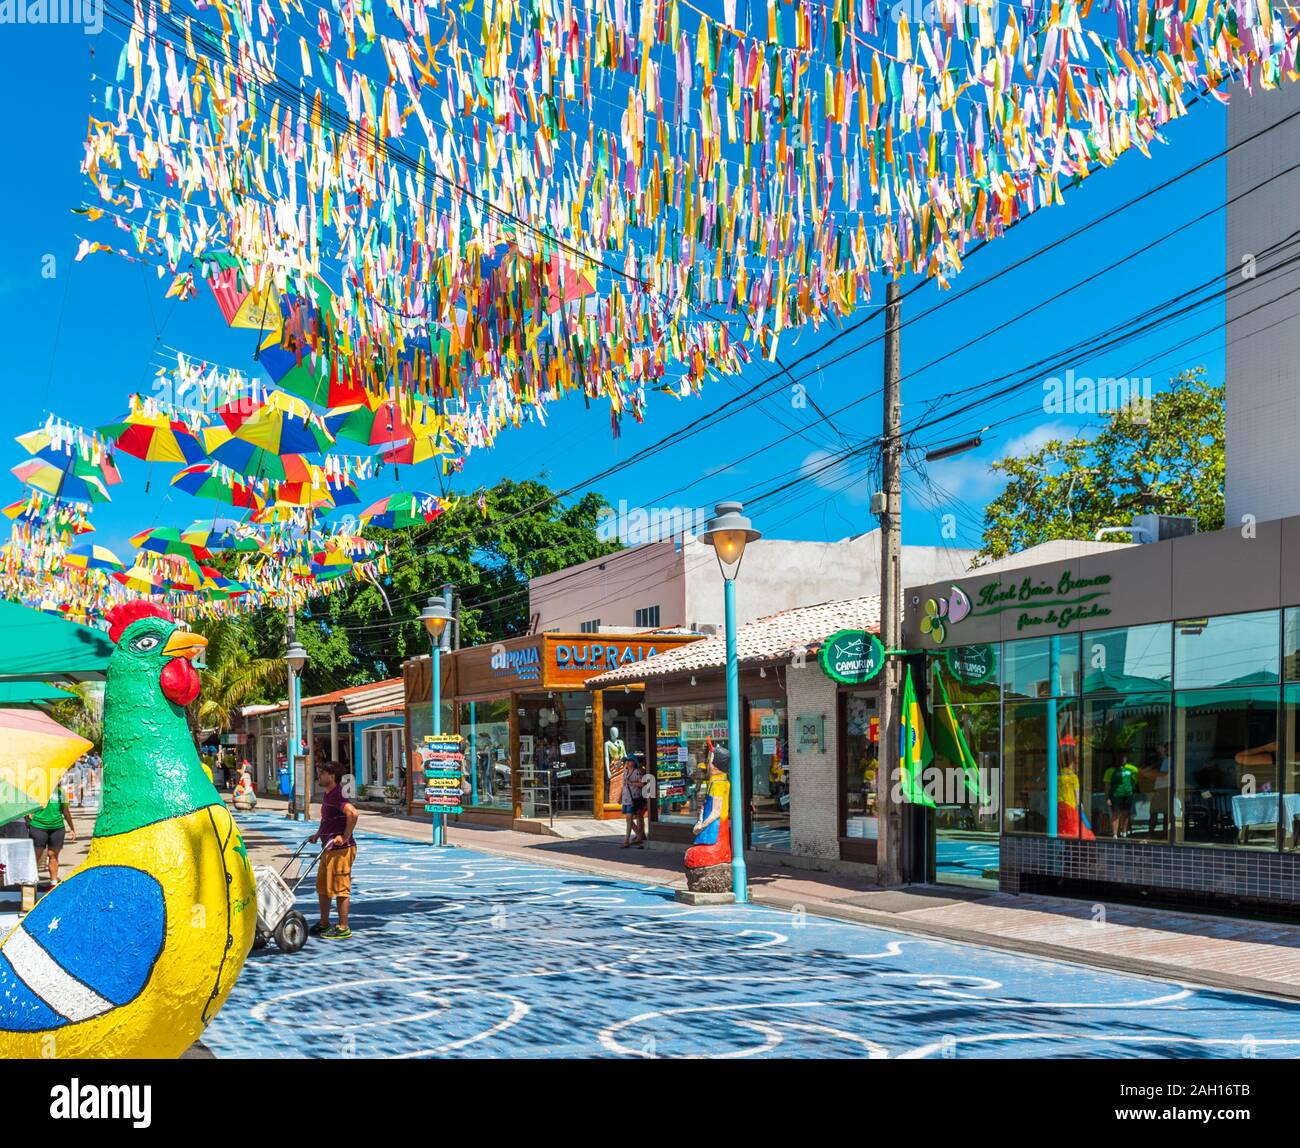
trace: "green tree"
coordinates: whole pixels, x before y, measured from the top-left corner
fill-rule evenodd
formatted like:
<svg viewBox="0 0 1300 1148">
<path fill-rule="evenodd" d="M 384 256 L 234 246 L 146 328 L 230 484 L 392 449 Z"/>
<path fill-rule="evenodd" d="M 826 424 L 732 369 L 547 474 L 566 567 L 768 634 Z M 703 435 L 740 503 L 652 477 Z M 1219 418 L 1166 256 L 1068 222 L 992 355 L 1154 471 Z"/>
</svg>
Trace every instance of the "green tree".
<svg viewBox="0 0 1300 1148">
<path fill-rule="evenodd" d="M 461 600 L 461 645 L 468 646 L 505 638 L 529 631 L 528 579 L 609 553 L 619 548 L 598 538 L 597 521 L 605 500 L 591 492 L 566 505 L 541 478 L 533 480 L 503 480 L 480 497 L 464 496 L 432 524 L 403 530 L 364 529 L 363 534 L 389 543 L 390 569 L 377 583 L 349 580 L 332 593 L 312 600 L 296 616 L 296 635 L 310 657 L 301 682 L 304 697 L 400 675 L 403 660 L 429 651 L 429 639 L 419 617 L 429 598 L 450 582 Z M 253 632 L 246 635 L 259 657 L 284 658 L 286 619 L 282 610 L 261 611 Z"/>
<path fill-rule="evenodd" d="M 275 699 L 287 678 L 287 667 L 282 654 L 277 656 L 257 651 L 258 641 L 252 630 L 256 624 L 252 619 L 236 616 L 194 625 L 196 630 L 209 639 L 204 654 L 205 669 L 201 673 L 201 692 L 194 706 L 194 717 L 200 729 L 228 730 L 243 706 Z"/>
<path fill-rule="evenodd" d="M 85 682 L 68 684 L 63 687 L 73 695 L 67 699 L 54 702 L 51 706 L 51 713 L 55 721 L 93 743 L 94 753 L 102 752 L 103 722 L 103 683 Z"/>
<path fill-rule="evenodd" d="M 1130 525 L 1133 515 L 1147 511 L 1194 517 L 1201 532 L 1220 529 L 1224 522 L 1224 388 L 1208 384 L 1204 368 L 1194 368 L 1172 377 L 1169 389 L 1153 396 L 1148 411 L 1127 407 L 1109 415 L 1097 435 L 1052 440 L 1023 455 L 994 461 L 992 469 L 1007 476 L 1007 486 L 986 506 L 981 556 L 993 560 L 1052 539 L 1090 539 L 1103 527 Z"/>
</svg>

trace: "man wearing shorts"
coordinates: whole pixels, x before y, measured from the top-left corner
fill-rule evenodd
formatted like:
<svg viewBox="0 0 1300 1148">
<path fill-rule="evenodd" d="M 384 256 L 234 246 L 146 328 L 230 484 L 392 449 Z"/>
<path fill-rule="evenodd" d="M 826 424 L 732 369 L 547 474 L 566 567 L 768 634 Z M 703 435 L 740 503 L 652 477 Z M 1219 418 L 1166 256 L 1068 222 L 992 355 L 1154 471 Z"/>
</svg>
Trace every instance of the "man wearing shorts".
<svg viewBox="0 0 1300 1148">
<path fill-rule="evenodd" d="M 346 939 L 352 936 L 348 923 L 350 892 L 350 875 L 357 847 L 352 835 L 358 818 L 358 811 L 346 798 L 340 783 L 341 769 L 337 763 L 329 762 L 318 769 L 319 783 L 326 792 L 322 802 L 320 827 L 310 840 L 323 842 L 323 850 L 318 867 L 316 884 L 320 910 L 320 921 L 309 930 L 324 939 Z M 338 925 L 330 926 L 330 908 L 332 899 L 337 903 Z"/>
<path fill-rule="evenodd" d="M 55 790 L 46 806 L 29 817 L 29 829 L 35 853 L 38 871 L 46 857 L 52 886 L 59 885 L 59 855 L 65 840 L 65 830 L 72 840 L 76 840 L 76 832 L 70 811 L 66 792 L 61 784 L 57 784 Z"/>
</svg>

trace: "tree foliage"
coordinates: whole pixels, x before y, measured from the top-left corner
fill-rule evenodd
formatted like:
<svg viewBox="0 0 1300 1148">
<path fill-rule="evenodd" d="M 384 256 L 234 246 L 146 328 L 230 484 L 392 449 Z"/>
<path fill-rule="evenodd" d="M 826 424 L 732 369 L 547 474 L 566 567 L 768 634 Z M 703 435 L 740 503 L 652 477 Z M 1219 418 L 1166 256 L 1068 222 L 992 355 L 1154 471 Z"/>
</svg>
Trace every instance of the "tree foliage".
<svg viewBox="0 0 1300 1148">
<path fill-rule="evenodd" d="M 363 534 L 389 542 L 391 569 L 377 584 L 348 580 L 334 593 L 313 600 L 296 618 L 296 635 L 310 657 L 303 676 L 304 697 L 399 675 L 404 659 L 428 652 L 430 642 L 419 616 L 429 598 L 451 583 L 461 602 L 461 645 L 469 646 L 529 632 L 528 579 L 607 554 L 619 548 L 597 537 L 597 517 L 605 501 L 593 492 L 565 505 L 541 479 L 520 481 L 505 479 L 480 497 L 462 497 L 431 525 L 403 530 L 364 529 Z M 256 616 L 251 637 L 255 656 L 284 658 L 286 619 L 282 610 L 266 610 Z"/>
<path fill-rule="evenodd" d="M 1149 512 L 1191 516 L 1203 532 L 1221 528 L 1224 521 L 1224 388 L 1208 384 L 1204 368 L 1194 368 L 1172 377 L 1169 389 L 1152 396 L 1148 410 L 1125 408 L 1111 414 L 1096 435 L 1051 440 L 1024 455 L 994 461 L 992 469 L 1008 477 L 1007 486 L 986 507 L 981 557 L 993 560 L 1052 539 L 1091 539 L 1103 527 L 1130 525 L 1134 514 Z"/>
</svg>

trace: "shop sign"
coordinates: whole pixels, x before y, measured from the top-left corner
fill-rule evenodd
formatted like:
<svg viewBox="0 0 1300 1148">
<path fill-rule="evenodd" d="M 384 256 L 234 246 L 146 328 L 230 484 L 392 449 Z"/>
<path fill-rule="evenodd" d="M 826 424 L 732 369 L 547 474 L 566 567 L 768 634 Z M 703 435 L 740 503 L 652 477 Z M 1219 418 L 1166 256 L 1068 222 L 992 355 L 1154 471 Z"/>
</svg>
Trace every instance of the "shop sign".
<svg viewBox="0 0 1300 1148">
<path fill-rule="evenodd" d="M 796 744 L 800 750 L 821 750 L 824 745 L 824 715 L 817 715 L 801 714 L 795 718 Z"/>
<path fill-rule="evenodd" d="M 729 735 L 729 726 L 726 719 L 719 720 L 690 720 L 681 722 L 681 738 L 687 742 L 711 739 L 715 742 L 726 742 Z"/>
<path fill-rule="evenodd" d="M 958 680 L 971 685 L 980 685 L 997 679 L 998 669 L 998 659 L 997 646 L 992 644 L 955 647 L 948 649 L 945 654 L 945 660 L 952 675 Z"/>
<path fill-rule="evenodd" d="M 831 635 L 822 644 L 819 660 L 825 674 L 835 681 L 846 684 L 862 684 L 873 679 L 883 667 L 885 659 L 884 647 L 877 635 L 859 630 L 843 630 Z"/>
<path fill-rule="evenodd" d="M 924 604 L 920 627 L 937 645 L 943 643 L 950 628 L 969 618 L 988 617 L 1017 610 L 1016 631 L 1045 625 L 1064 630 L 1079 623 L 1108 617 L 1112 610 L 1100 602 L 1110 594 L 1111 575 L 1080 577 L 1067 568 L 1055 580 L 1027 575 L 1016 578 L 998 579 L 981 586 L 972 597 L 959 586 L 952 586 L 947 596 L 928 599 Z"/>
<path fill-rule="evenodd" d="M 759 720 L 759 735 L 764 738 L 778 738 L 781 733 L 781 720 L 778 714 L 762 714 Z"/>
<path fill-rule="evenodd" d="M 535 645 L 516 649 L 495 649 L 491 656 L 490 667 L 493 675 L 499 677 L 512 677 L 522 681 L 541 681 L 541 661 L 539 649 Z"/>
<path fill-rule="evenodd" d="M 561 671 L 582 671 L 585 676 L 593 676 L 632 662 L 637 662 L 653 656 L 658 652 L 655 646 L 640 644 L 589 642 L 561 642 L 554 645 L 555 667 Z"/>
<path fill-rule="evenodd" d="M 679 743 L 677 733 L 660 733 L 656 740 L 656 788 L 661 807 L 670 802 L 680 803 L 686 792 L 688 759 L 685 746 Z"/>
<path fill-rule="evenodd" d="M 462 796 L 464 781 L 464 764 L 463 739 L 457 735 L 426 735 L 417 751 L 418 764 L 424 775 L 425 812 L 456 815 L 462 811 Z"/>
</svg>

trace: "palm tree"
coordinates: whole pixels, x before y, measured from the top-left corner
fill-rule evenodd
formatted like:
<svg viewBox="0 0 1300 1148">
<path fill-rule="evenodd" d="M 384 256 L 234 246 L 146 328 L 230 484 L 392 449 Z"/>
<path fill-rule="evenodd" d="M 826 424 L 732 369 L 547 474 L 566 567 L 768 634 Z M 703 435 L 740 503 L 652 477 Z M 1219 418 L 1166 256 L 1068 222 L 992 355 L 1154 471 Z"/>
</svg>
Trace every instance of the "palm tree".
<svg viewBox="0 0 1300 1148">
<path fill-rule="evenodd" d="M 281 685 L 287 677 L 287 666 L 283 659 L 254 656 L 243 619 L 224 618 L 194 627 L 208 639 L 201 670 L 202 689 L 196 704 L 194 718 L 201 729 L 227 730 L 238 716 L 241 707 L 264 699 L 267 692 Z"/>
<path fill-rule="evenodd" d="M 67 683 L 64 687 L 74 696 L 53 703 L 50 708 L 52 715 L 61 725 L 93 743 L 94 753 L 102 752 L 103 715 L 103 684 L 98 682 Z"/>
</svg>

